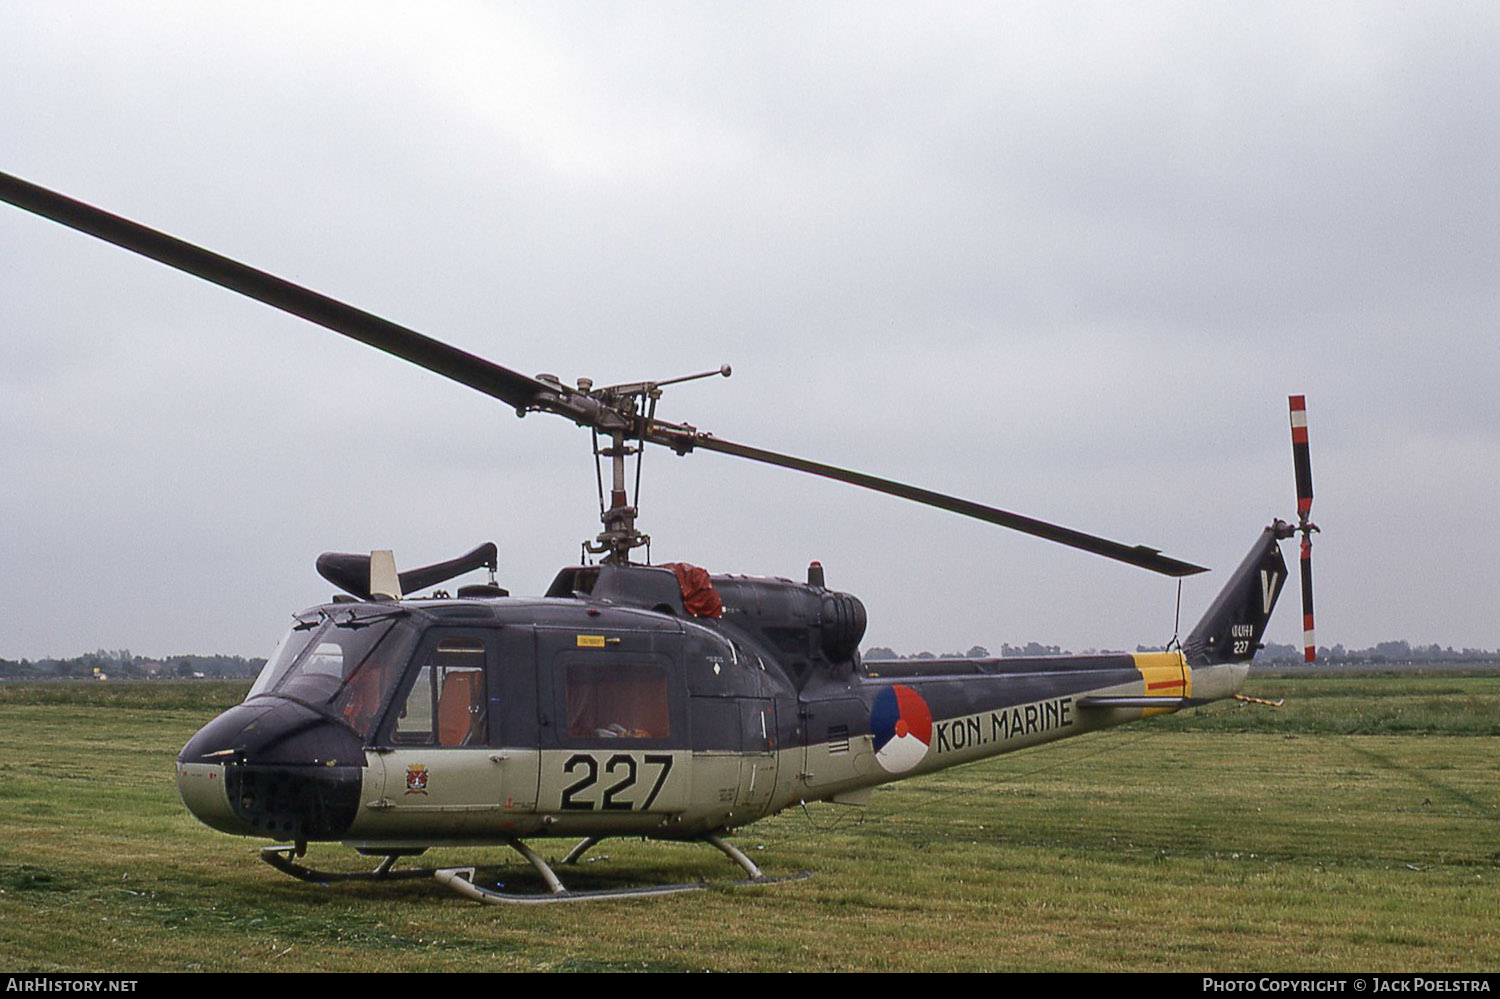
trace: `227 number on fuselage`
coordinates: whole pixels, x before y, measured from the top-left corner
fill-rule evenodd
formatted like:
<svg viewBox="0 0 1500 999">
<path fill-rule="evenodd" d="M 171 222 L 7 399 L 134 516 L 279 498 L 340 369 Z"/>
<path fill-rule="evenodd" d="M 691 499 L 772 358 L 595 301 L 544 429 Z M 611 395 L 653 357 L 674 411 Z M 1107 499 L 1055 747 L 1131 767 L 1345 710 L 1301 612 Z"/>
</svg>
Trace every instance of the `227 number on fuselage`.
<svg viewBox="0 0 1500 999">
<path fill-rule="evenodd" d="M 640 762 L 634 754 L 618 753 L 608 756 L 601 765 L 600 757 L 590 753 L 576 753 L 567 759 L 563 767 L 565 775 L 583 775 L 562 791 L 561 808 L 565 810 L 591 811 L 596 810 L 611 811 L 650 810 L 672 769 L 673 758 L 667 754 L 645 754 Z M 652 780 L 650 790 L 639 804 L 618 798 L 646 780 Z M 600 784 L 607 784 L 598 798 L 586 797 Z M 659 768 L 653 778 L 650 773 L 642 774 L 642 762 L 645 768 Z"/>
</svg>

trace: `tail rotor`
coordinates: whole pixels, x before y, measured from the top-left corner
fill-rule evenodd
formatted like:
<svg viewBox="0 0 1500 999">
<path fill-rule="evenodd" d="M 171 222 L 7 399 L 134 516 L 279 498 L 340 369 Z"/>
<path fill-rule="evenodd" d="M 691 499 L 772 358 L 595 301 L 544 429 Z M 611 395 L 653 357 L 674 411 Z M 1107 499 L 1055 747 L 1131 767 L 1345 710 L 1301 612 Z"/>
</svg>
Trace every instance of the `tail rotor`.
<svg viewBox="0 0 1500 999">
<path fill-rule="evenodd" d="M 1320 529 L 1310 521 L 1313 493 L 1305 395 L 1289 396 L 1290 417 L 1298 506 L 1298 525 L 1290 530 L 1302 534 L 1300 549 L 1300 568 L 1304 639 L 1304 657 L 1306 662 L 1315 662 L 1316 656 L 1311 559 L 1312 545 L 1311 536 Z"/>
</svg>

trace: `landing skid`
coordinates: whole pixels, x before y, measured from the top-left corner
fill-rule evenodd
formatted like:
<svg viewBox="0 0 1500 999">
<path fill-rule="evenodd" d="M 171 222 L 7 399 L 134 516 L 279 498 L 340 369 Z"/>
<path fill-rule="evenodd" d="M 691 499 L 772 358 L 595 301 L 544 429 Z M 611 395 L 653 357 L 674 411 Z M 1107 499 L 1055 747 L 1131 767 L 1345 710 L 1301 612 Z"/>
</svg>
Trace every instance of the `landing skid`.
<svg viewBox="0 0 1500 999">
<path fill-rule="evenodd" d="M 592 890 L 569 890 L 543 858 L 520 840 L 507 840 L 507 844 L 530 863 L 546 884 L 549 893 L 505 893 L 488 888 L 475 882 L 476 867 L 393 869 L 397 860 L 413 851 L 398 851 L 385 855 L 375 870 L 363 872 L 325 872 L 308 867 L 294 860 L 303 852 L 295 845 L 265 846 L 260 852 L 261 859 L 282 872 L 304 881 L 325 885 L 340 881 L 381 881 L 430 877 L 468 898 L 489 904 L 543 904 L 568 901 L 635 899 L 705 890 L 711 884 L 699 882 Z M 783 877 L 767 877 L 743 852 L 717 835 L 710 834 L 700 838 L 735 861 L 748 874 L 747 878 L 728 883 L 733 886 L 761 886 L 805 879 L 811 875 L 806 871 Z M 577 844 L 564 859 L 564 863 L 573 864 L 603 837 L 589 837 Z"/>
<path fill-rule="evenodd" d="M 293 858 L 302 855 L 302 850 L 296 845 L 275 845 L 264 847 L 260 851 L 261 859 L 282 872 L 300 880 L 322 885 L 342 881 L 379 881 L 421 878 L 434 875 L 439 869 L 435 868 L 422 868 L 394 870 L 393 866 L 401 856 L 411 855 L 411 851 L 400 851 L 384 855 L 380 863 L 374 870 L 365 872 L 329 872 L 313 869 L 296 862 Z"/>
</svg>

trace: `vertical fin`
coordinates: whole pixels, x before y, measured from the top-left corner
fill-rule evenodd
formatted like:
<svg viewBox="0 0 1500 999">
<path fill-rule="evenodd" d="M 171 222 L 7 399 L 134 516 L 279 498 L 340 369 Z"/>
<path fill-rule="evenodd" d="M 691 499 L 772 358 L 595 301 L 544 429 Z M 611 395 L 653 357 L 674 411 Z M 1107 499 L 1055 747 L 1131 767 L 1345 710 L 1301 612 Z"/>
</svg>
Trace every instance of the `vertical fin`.
<svg viewBox="0 0 1500 999">
<path fill-rule="evenodd" d="M 1278 522 L 1263 531 L 1183 644 L 1189 664 L 1194 666 L 1250 661 L 1260 647 L 1265 629 L 1288 574 L 1277 539 L 1288 535 L 1290 526 Z"/>
</svg>

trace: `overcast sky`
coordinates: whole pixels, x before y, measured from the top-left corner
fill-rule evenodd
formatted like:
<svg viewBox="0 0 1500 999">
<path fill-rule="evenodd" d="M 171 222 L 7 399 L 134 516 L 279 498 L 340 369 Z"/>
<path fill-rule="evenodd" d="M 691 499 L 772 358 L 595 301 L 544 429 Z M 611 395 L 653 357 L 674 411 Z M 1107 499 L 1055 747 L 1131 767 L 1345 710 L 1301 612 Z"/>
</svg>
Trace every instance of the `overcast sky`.
<svg viewBox="0 0 1500 999">
<path fill-rule="evenodd" d="M 1500 315 L 1500 7 L 1489 4 L 924 4 L 44 3 L 0 5 L 0 168 L 265 269 L 520 370 L 614 383 L 734 365 L 734 376 L 669 388 L 660 413 L 730 438 L 936 488 L 1213 567 L 1183 585 L 1184 634 L 1270 517 L 1295 515 L 1286 395 L 1307 393 L 1315 479 L 1319 642 L 1363 646 L 1390 639 L 1500 647 L 1499 411 Z M 405 567 L 443 559 L 494 539 L 512 592 L 536 594 L 599 528 L 588 434 L 553 416 L 528 416 L 383 354 L 8 206 L 0 212 L 0 658 L 71 656 L 97 648 L 266 655 L 294 612 L 331 592 L 312 567 L 319 551 L 391 548 Z M 810 558 L 870 607 L 866 644 L 938 652 L 1035 640 L 1073 648 L 1128 648 L 1172 637 L 1174 581 L 916 505 L 724 456 L 647 454 L 641 521 L 656 560 L 800 579 Z M 1269 640 L 1301 644 L 1294 587 L 1272 623 Z"/>
</svg>

